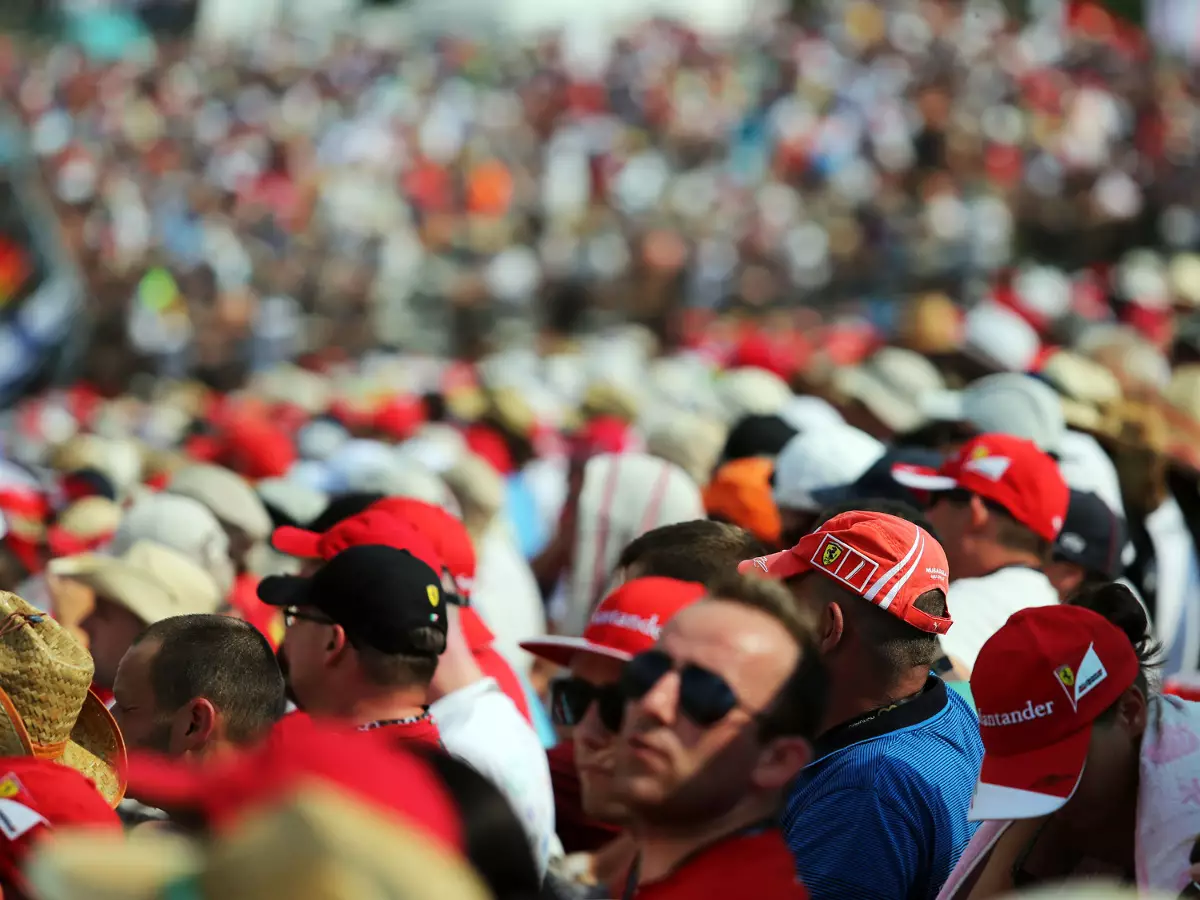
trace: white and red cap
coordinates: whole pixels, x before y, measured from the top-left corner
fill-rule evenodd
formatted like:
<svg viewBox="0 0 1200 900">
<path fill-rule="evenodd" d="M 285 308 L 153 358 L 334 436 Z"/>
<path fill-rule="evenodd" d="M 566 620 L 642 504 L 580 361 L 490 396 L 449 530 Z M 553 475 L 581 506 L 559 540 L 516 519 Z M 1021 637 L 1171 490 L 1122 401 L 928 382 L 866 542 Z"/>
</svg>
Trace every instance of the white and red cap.
<svg viewBox="0 0 1200 900">
<path fill-rule="evenodd" d="M 982 647 L 972 671 L 971 688 L 978 710 L 985 755 L 968 818 L 973 821 L 1032 818 L 1047 815 L 1062 807 L 1075 792 L 1085 766 L 1094 721 L 1134 683 L 1139 671 L 1139 659 L 1126 634 L 1099 614 L 1081 607 L 1057 605 L 1017 611 Z"/>
<path fill-rule="evenodd" d="M 838 582 L 848 589 L 920 630 L 944 635 L 953 623 L 949 617 L 934 616 L 917 608 L 914 602 L 922 595 L 932 590 L 948 591 L 949 576 L 947 559 L 943 548 L 929 533 L 913 523 L 899 517 L 869 511 L 851 511 L 835 516 L 814 532 L 805 536 L 792 549 L 742 562 L 738 572 L 785 579 L 809 572 L 817 572 Z"/>
<path fill-rule="evenodd" d="M 1054 541 L 1062 528 L 1069 502 L 1069 490 L 1055 460 L 1029 440 L 1001 434 L 986 434 L 975 437 L 965 444 L 937 470 L 913 466 L 898 465 L 893 468 L 893 477 L 901 484 L 912 489 L 938 492 L 959 489 L 975 494 L 1002 507 L 1015 520 L 1047 541 Z"/>
<path fill-rule="evenodd" d="M 662 577 L 645 577 L 628 581 L 604 598 L 596 608 L 581 637 L 552 636 L 520 643 L 523 650 L 562 666 L 568 666 L 576 653 L 584 652 L 622 661 L 626 661 L 651 648 L 657 643 L 662 627 L 680 610 L 705 596 L 706 590 L 701 584 Z"/>
</svg>

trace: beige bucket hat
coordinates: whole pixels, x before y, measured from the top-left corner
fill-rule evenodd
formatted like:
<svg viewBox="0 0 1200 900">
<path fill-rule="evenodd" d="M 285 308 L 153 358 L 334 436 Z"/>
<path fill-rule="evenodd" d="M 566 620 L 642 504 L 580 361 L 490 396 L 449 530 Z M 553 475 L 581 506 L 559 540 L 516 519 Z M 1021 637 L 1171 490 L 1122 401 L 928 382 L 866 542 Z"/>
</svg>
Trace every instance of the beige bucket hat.
<svg viewBox="0 0 1200 900">
<path fill-rule="evenodd" d="M 83 773 L 115 808 L 124 795 L 125 747 L 119 728 L 104 704 L 90 690 L 95 668 L 89 653 L 53 619 L 14 594 L 0 591 L 0 756 L 31 756 L 55 761 Z"/>
<path fill-rule="evenodd" d="M 121 605 L 136 615 L 148 625 L 179 614 L 216 613 L 224 598 L 216 583 L 208 573 L 183 555 L 157 543 L 143 540 L 136 542 L 121 556 L 88 553 L 52 560 L 48 566 L 50 574 L 80 582 L 91 588 L 96 595 Z"/>
</svg>

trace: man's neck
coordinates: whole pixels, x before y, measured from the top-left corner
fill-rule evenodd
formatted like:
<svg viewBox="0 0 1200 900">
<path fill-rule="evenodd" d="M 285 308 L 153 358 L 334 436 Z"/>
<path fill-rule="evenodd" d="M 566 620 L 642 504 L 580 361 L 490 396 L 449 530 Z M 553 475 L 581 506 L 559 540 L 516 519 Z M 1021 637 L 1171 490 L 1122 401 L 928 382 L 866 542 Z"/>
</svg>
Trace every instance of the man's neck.
<svg viewBox="0 0 1200 900">
<path fill-rule="evenodd" d="M 886 681 L 864 677 L 865 673 L 860 672 L 857 677 L 833 678 L 826 716 L 819 733 L 823 734 L 836 727 L 875 710 L 881 709 L 921 691 L 929 676 L 929 666 L 920 666 L 911 669 L 899 678 Z"/>
<path fill-rule="evenodd" d="M 951 580 L 984 577 L 1004 568 L 1011 567 L 1026 567 L 1040 570 L 1043 566 L 1037 555 L 997 545 L 981 547 L 979 552 L 965 559 L 957 561 L 951 568 Z"/>
<path fill-rule="evenodd" d="M 776 800 L 772 798 L 745 800 L 725 815 L 699 826 L 675 827 L 641 823 L 633 829 L 638 841 L 639 860 L 638 869 L 639 883 L 655 882 L 666 877 L 690 856 L 734 833 L 770 818 L 776 809 Z"/>
<path fill-rule="evenodd" d="M 356 726 L 361 726 L 377 722 L 399 720 L 419 717 L 425 713 L 425 692 L 418 689 L 373 696 L 359 697 L 340 711 L 336 716 Z"/>
</svg>

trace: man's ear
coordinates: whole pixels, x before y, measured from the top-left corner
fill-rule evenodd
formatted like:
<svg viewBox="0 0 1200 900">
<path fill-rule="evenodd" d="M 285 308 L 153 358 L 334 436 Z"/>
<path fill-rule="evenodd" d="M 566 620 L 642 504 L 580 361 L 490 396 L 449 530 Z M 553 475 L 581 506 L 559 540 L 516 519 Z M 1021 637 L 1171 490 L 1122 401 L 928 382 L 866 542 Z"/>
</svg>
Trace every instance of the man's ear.
<svg viewBox="0 0 1200 900">
<path fill-rule="evenodd" d="M 812 745 L 806 740 L 799 737 L 781 737 L 770 741 L 763 749 L 751 775 L 752 783 L 759 789 L 772 791 L 785 789 L 811 760 L 813 756 Z"/>
<path fill-rule="evenodd" d="M 193 699 L 176 713 L 172 726 L 170 745 L 173 755 L 182 756 L 199 752 L 215 737 L 219 727 L 219 715 L 210 700 L 201 697 Z"/>
<path fill-rule="evenodd" d="M 833 601 L 826 603 L 820 615 L 820 636 L 819 649 L 823 655 L 832 652 L 842 640 L 845 630 L 845 623 L 844 614 L 838 603 Z"/>
<path fill-rule="evenodd" d="M 349 643 L 344 629 L 341 625 L 331 625 L 325 648 L 326 665 L 330 666 L 337 662 L 346 651 Z"/>
<path fill-rule="evenodd" d="M 969 526 L 972 531 L 981 531 L 985 528 L 992 517 L 991 512 L 981 498 L 976 495 L 972 495 L 969 504 Z"/>
</svg>

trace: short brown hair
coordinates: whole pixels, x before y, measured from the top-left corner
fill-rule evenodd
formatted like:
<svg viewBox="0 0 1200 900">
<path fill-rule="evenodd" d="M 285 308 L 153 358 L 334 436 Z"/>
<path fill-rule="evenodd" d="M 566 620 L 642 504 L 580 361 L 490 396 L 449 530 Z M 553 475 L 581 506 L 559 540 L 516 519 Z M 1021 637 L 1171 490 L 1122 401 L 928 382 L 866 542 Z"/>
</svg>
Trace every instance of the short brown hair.
<svg viewBox="0 0 1200 900">
<path fill-rule="evenodd" d="M 662 526 L 647 532 L 630 542 L 623 550 L 618 561 L 619 568 L 639 567 L 639 576 L 657 576 L 706 584 L 735 573 L 741 561 L 764 555 L 767 548 L 748 531 L 736 525 L 703 519 Z"/>
<path fill-rule="evenodd" d="M 823 721 L 829 692 L 829 676 L 819 651 L 815 622 L 803 613 L 787 589 L 778 582 L 747 575 L 734 574 L 715 581 L 709 588 L 712 599 L 732 603 L 762 612 L 781 624 L 797 644 L 800 653 L 797 665 L 780 690 L 767 713 L 760 720 L 760 735 L 763 740 L 784 736 L 799 736 L 811 741 L 816 737 Z"/>
<path fill-rule="evenodd" d="M 355 649 L 361 667 L 368 680 L 379 687 L 401 688 L 416 687 L 428 687 L 436 670 L 440 655 L 444 651 L 446 639 L 444 633 L 433 628 L 422 628 L 412 632 L 412 641 L 429 650 L 428 654 L 387 654 L 363 642 L 351 642 Z"/>
</svg>

